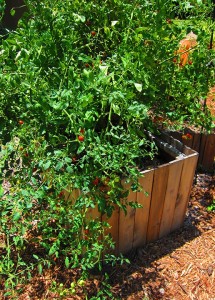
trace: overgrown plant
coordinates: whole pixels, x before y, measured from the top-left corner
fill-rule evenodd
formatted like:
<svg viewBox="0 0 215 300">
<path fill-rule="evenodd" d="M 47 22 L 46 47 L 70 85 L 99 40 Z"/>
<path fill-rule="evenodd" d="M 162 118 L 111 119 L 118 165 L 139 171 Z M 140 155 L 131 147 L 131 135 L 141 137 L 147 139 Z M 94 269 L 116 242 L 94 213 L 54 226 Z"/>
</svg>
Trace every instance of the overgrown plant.
<svg viewBox="0 0 215 300">
<path fill-rule="evenodd" d="M 152 115 L 161 114 L 175 121 L 192 120 L 209 128 L 211 119 L 202 112 L 201 101 L 206 95 L 213 77 L 213 71 L 205 66 L 215 55 L 206 48 L 210 35 L 210 22 L 203 21 L 202 14 L 207 15 L 211 8 L 200 1 L 187 23 L 172 19 L 177 7 L 175 1 L 123 1 L 119 0 L 99 1 L 63 1 L 43 0 L 41 1 L 26 1 L 28 11 L 20 21 L 17 30 L 10 33 L 7 39 L 2 39 L 0 48 L 1 58 L 0 128 L 1 136 L 1 174 L 0 231 L 4 237 L 4 247 L 0 248 L 2 255 L 0 273 L 4 281 L 12 288 L 11 274 L 21 275 L 37 266 L 39 273 L 57 261 L 62 261 L 67 268 L 81 268 L 84 272 L 97 266 L 102 267 L 102 261 L 122 260 L 109 254 L 107 250 L 114 247 L 113 241 L 107 234 L 108 220 L 116 206 L 126 211 L 126 205 L 138 205 L 129 201 L 128 194 L 120 182 L 123 177 L 129 180 L 133 189 L 140 188 L 137 183 L 141 161 L 147 158 L 153 158 L 157 150 L 155 146 L 148 138 L 146 132 L 155 130 Z M 192 53 L 192 63 L 182 68 L 175 60 L 179 42 L 189 30 L 188 27 L 198 34 L 198 45 Z M 91 218 L 89 211 L 98 210 L 108 218 L 104 220 Z M 32 253 L 30 261 L 26 259 L 28 250 Z"/>
</svg>

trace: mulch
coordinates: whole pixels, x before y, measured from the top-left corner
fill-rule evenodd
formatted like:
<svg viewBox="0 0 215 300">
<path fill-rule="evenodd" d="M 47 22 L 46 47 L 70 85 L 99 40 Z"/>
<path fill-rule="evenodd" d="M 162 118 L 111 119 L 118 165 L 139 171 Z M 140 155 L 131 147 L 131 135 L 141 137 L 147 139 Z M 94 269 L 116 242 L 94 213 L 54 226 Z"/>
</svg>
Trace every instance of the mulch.
<svg viewBox="0 0 215 300">
<path fill-rule="evenodd" d="M 90 278 L 85 282 L 84 286 L 77 289 L 75 294 L 66 293 L 64 296 L 60 297 L 59 292 L 51 291 L 51 284 L 54 280 L 59 283 L 63 283 L 65 287 L 69 287 L 71 282 L 77 278 L 79 274 L 79 270 L 66 270 L 60 265 L 56 265 L 53 270 L 48 270 L 40 276 L 37 275 L 33 276 L 29 284 L 21 286 L 23 290 L 20 296 L 14 299 L 23 300 L 64 299 L 68 300 L 85 299 L 90 299 L 94 296 L 98 299 L 156 300 L 160 299 L 169 300 L 215 300 L 215 219 L 215 212 L 209 212 L 207 208 L 210 203 L 215 199 L 215 175 L 202 173 L 197 173 L 191 193 L 187 215 L 184 222 L 184 226 L 171 234 L 153 243 L 148 244 L 141 248 L 128 254 L 131 263 L 104 269 L 109 274 L 109 282 L 113 297 L 97 298 L 98 291 L 103 288 L 104 274 L 100 273 L 91 274 Z M 3 294 L 0 290 L 0 299 L 13 299 L 8 297 L 4 298 Z"/>
<path fill-rule="evenodd" d="M 154 243 L 147 245 L 143 248 L 138 250 L 132 262 L 132 266 L 129 271 L 118 274 L 118 279 L 125 277 L 118 286 L 118 290 L 116 294 L 120 295 L 121 299 L 148 299 L 183 300 L 187 299 L 198 300 L 215 300 L 215 238 L 215 213 L 209 213 L 207 209 L 208 204 L 215 198 L 215 176 L 204 174 L 198 174 L 196 178 L 196 182 L 193 186 L 186 218 L 183 227 L 166 237 Z M 114 285 L 115 291 L 117 284 Z"/>
</svg>

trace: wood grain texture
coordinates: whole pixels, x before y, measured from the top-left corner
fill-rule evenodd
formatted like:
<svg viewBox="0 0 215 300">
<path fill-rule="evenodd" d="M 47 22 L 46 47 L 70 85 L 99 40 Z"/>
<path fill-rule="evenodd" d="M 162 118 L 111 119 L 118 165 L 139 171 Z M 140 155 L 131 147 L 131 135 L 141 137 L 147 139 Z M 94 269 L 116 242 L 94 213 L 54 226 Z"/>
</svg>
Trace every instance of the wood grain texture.
<svg viewBox="0 0 215 300">
<path fill-rule="evenodd" d="M 210 134 L 206 135 L 206 137 L 204 151 L 202 157 L 201 163 L 203 168 L 208 169 L 212 169 L 213 167 L 215 155 L 215 134 Z"/>
<path fill-rule="evenodd" d="M 120 209 L 119 218 L 119 252 L 122 253 L 126 253 L 133 249 L 133 245 L 134 225 L 134 223 L 135 209 L 129 206 L 127 206 L 127 211 L 126 215 L 122 209 Z M 122 184 L 124 188 L 129 190 L 129 194 L 127 199 L 129 203 L 131 201 L 136 202 L 137 194 L 137 193 L 132 191 L 130 187 L 130 184 L 127 184 L 126 181 L 123 181 Z"/>
<path fill-rule="evenodd" d="M 169 168 L 169 164 L 164 164 L 166 165 L 159 166 L 154 172 L 154 178 L 152 190 L 151 206 L 150 207 L 149 219 L 147 231 L 147 242 L 151 242 L 154 241 L 159 238 L 159 233 L 162 215 L 166 191 L 167 184 L 168 180 Z"/>
<path fill-rule="evenodd" d="M 150 207 L 152 193 L 152 189 L 154 174 L 154 170 L 151 170 L 143 172 L 143 177 L 140 177 L 139 182 L 142 187 L 142 191 L 138 192 L 137 193 L 137 203 L 143 206 L 141 207 L 143 208 L 137 208 L 136 210 L 134 224 L 134 235 L 133 246 L 134 248 L 141 247 L 146 243 L 147 231 Z"/>
<path fill-rule="evenodd" d="M 171 232 L 172 231 L 180 227 L 183 223 L 185 216 L 188 202 L 191 188 L 192 186 L 193 180 L 198 158 L 198 154 L 197 153 L 185 158 L 183 161 L 183 166 L 182 170 L 180 183 L 179 185 L 178 192 L 175 209 L 174 216 L 171 228 Z"/>
<path fill-rule="evenodd" d="M 163 211 L 160 228 L 159 237 L 160 238 L 170 233 L 171 229 L 172 221 L 173 221 L 176 202 L 181 176 L 183 164 L 183 159 L 176 161 L 172 163 L 170 163 L 169 170 L 168 183 L 167 181 L 166 193 L 164 203 Z"/>
</svg>

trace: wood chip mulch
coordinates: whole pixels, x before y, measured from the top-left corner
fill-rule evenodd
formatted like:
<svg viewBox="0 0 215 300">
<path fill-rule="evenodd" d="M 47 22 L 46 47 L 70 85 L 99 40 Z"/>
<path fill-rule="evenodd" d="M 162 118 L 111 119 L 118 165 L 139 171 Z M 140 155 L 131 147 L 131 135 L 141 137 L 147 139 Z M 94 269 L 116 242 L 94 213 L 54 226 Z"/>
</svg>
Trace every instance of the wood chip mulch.
<svg viewBox="0 0 215 300">
<path fill-rule="evenodd" d="M 112 293 L 113 297 L 97 298 L 96 295 L 101 288 L 101 284 L 104 275 L 93 275 L 85 282 L 85 286 L 77 291 L 76 295 L 67 295 L 60 297 L 57 293 L 50 290 L 51 283 L 54 279 L 59 283 L 71 283 L 77 275 L 74 270 L 66 271 L 58 267 L 43 276 L 32 278 L 31 283 L 23 287 L 23 293 L 16 299 L 21 300 L 41 300 L 45 299 L 54 300 L 63 299 L 70 300 L 91 299 L 94 295 L 95 299 L 156 300 L 162 299 L 167 300 L 215 300 L 215 212 L 209 212 L 207 208 L 215 198 L 215 176 L 211 174 L 198 173 L 191 192 L 190 200 L 186 218 L 183 227 L 168 236 L 148 245 L 129 254 L 131 263 L 107 269 Z M 8 300 L 13 298 L 4 298 L 0 291 L 0 299 Z"/>
<path fill-rule="evenodd" d="M 215 176 L 204 174 L 198 174 L 196 178 L 196 182 L 192 189 L 188 211 L 183 227 L 170 235 L 154 243 L 147 245 L 142 249 L 138 249 L 134 256 L 130 269 L 116 273 L 113 288 L 116 293 L 116 297 L 121 296 L 117 299 L 125 299 L 129 300 L 136 299 L 151 299 L 155 300 L 159 299 L 172 300 L 215 300 L 215 213 L 208 212 L 207 207 L 215 198 Z"/>
</svg>

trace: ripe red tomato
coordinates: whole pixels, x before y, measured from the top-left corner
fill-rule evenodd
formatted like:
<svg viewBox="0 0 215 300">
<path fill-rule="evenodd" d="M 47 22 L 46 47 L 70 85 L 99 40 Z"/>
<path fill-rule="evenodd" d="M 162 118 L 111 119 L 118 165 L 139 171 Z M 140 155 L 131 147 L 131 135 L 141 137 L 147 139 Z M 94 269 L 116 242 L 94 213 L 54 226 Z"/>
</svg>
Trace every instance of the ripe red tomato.
<svg viewBox="0 0 215 300">
<path fill-rule="evenodd" d="M 84 240 L 88 240 L 89 230 L 88 228 L 85 228 L 83 234 L 83 238 Z"/>
<path fill-rule="evenodd" d="M 192 61 L 190 59 L 188 62 L 189 65 L 192 65 Z"/>
<path fill-rule="evenodd" d="M 176 63 L 177 62 L 177 58 L 173 58 L 173 62 Z"/>
<path fill-rule="evenodd" d="M 84 134 L 85 131 L 82 127 L 80 130 L 80 133 Z"/>
<path fill-rule="evenodd" d="M 58 198 L 63 198 L 64 194 L 64 192 L 62 191 L 58 194 Z"/>
<path fill-rule="evenodd" d="M 186 133 L 188 134 L 182 135 L 182 139 L 188 140 L 192 139 L 192 135 L 190 133 Z"/>
<path fill-rule="evenodd" d="M 97 186 L 98 185 L 100 181 L 98 177 L 96 177 L 92 182 L 94 186 Z"/>
<path fill-rule="evenodd" d="M 187 138 L 188 139 L 192 139 L 192 135 L 189 133 L 186 134 Z"/>
<path fill-rule="evenodd" d="M 85 229 L 84 232 L 85 234 L 89 234 L 89 229 Z"/>
<path fill-rule="evenodd" d="M 79 134 L 78 139 L 81 143 L 82 142 L 84 141 L 84 136 L 80 135 Z"/>
<path fill-rule="evenodd" d="M 94 37 L 96 35 L 96 31 L 91 31 L 91 35 Z"/>
<path fill-rule="evenodd" d="M 78 157 L 74 156 L 72 158 L 73 163 L 77 162 L 77 158 Z"/>
<path fill-rule="evenodd" d="M 23 120 L 19 120 L 18 122 L 21 126 L 22 124 L 23 126 L 24 122 Z"/>
</svg>

